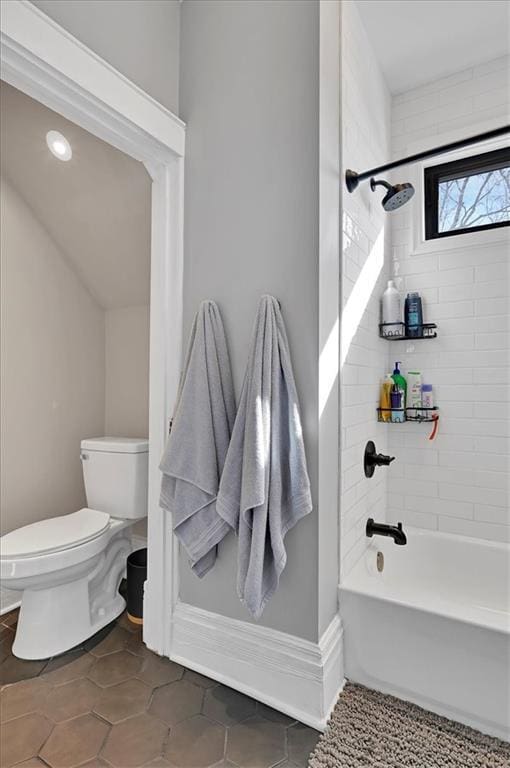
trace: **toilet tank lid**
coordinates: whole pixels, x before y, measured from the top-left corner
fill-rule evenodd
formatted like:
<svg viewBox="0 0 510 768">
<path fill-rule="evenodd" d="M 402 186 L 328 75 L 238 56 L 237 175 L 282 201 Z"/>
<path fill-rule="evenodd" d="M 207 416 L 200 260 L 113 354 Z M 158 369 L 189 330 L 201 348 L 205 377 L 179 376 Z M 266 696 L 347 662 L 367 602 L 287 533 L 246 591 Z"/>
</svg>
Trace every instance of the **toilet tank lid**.
<svg viewBox="0 0 510 768">
<path fill-rule="evenodd" d="M 98 451 L 116 453 L 144 453 L 148 452 L 148 447 L 149 443 L 147 438 L 133 438 L 111 437 L 87 438 L 81 441 L 81 450 Z"/>
</svg>

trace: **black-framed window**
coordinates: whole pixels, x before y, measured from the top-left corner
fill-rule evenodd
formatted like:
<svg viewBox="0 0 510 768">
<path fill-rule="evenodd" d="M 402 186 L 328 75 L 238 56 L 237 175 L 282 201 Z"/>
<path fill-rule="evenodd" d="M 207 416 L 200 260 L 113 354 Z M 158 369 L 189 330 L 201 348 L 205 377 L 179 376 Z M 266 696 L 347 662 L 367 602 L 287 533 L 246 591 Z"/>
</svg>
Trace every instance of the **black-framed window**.
<svg viewBox="0 0 510 768">
<path fill-rule="evenodd" d="M 510 149 L 505 148 L 451 162 L 426 168 L 424 174 L 425 214 L 425 239 L 431 239 L 506 226 L 510 225 Z"/>
</svg>

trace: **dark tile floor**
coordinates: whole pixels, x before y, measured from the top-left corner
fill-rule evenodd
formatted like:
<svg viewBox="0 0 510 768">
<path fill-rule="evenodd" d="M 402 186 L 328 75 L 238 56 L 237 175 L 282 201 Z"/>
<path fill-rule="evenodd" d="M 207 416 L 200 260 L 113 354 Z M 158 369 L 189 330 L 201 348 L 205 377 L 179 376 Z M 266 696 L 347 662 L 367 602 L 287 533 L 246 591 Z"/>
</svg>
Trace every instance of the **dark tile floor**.
<svg viewBox="0 0 510 768">
<path fill-rule="evenodd" d="M 107 636 L 113 629 L 116 622 L 109 625 L 81 645 L 57 657 L 39 661 L 29 661 L 18 659 L 12 652 L 12 646 L 15 635 L 18 611 L 14 610 L 0 617 L 0 686 L 9 684 L 33 678 L 55 669 L 77 659 L 91 650 Z"/>
<path fill-rule="evenodd" d="M 1 727 L 0 766 L 6 768 L 15 765 L 24 768 L 73 768 L 77 767 L 150 768 L 273 768 L 307 768 L 309 755 L 320 736 L 317 732 L 235 691 L 152 653 L 142 643 L 140 630 L 129 623 L 125 616 L 80 648 L 56 659 L 40 662 L 22 662 L 10 653 L 16 618 L 14 613 L 2 618 L 0 626 L 0 718 Z"/>
</svg>

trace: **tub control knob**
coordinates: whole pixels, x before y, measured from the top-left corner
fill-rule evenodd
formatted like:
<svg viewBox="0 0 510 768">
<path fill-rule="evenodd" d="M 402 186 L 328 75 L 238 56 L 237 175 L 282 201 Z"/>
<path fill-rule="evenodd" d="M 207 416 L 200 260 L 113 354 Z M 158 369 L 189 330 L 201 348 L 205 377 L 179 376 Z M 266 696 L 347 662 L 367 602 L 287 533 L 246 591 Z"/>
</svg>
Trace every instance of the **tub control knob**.
<svg viewBox="0 0 510 768">
<path fill-rule="evenodd" d="M 375 466 L 388 466 L 396 458 L 383 454 L 377 453 L 375 445 L 373 441 L 369 441 L 366 446 L 364 457 L 364 471 L 366 477 L 371 478 L 375 471 Z"/>
<path fill-rule="evenodd" d="M 378 466 L 388 466 L 393 460 L 394 462 L 395 457 L 390 457 L 390 456 L 378 453 L 373 458 L 374 463 Z"/>
</svg>

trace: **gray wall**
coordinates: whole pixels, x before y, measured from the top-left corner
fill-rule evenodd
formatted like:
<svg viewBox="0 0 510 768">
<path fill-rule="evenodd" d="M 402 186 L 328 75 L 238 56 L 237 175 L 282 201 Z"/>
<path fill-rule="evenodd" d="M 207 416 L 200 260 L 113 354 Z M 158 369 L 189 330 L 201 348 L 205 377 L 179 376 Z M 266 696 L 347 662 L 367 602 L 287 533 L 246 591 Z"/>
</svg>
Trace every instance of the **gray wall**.
<svg viewBox="0 0 510 768">
<path fill-rule="evenodd" d="M 32 0 L 35 5 L 161 103 L 177 114 L 179 105 L 178 94 L 179 64 L 179 29 L 180 7 L 178 0 Z"/>
<path fill-rule="evenodd" d="M 150 311 L 148 304 L 111 309 L 105 313 L 105 434 L 126 437 L 147 437 L 149 433 L 149 346 Z"/>
<path fill-rule="evenodd" d="M 86 504 L 79 451 L 81 439 L 102 434 L 104 427 L 105 393 L 105 323 L 103 309 L 96 303 L 70 266 L 67 256 L 60 250 L 23 199 L 2 177 L 1 181 L 0 250 L 1 323 L 0 438 L 2 462 L 1 505 L 1 533 L 41 520 L 75 511 Z"/>
<path fill-rule="evenodd" d="M 319 4 L 314 0 L 267 2 L 263 0 L 192 0 L 181 5 L 181 51 L 180 116 L 186 121 L 184 334 L 188 335 L 194 312 L 202 298 L 217 299 L 222 311 L 229 341 L 236 388 L 239 396 L 257 301 L 262 293 L 271 293 L 280 299 L 287 326 L 302 409 L 309 467 L 314 495 L 317 499 L 318 315 L 319 45 Z M 279 589 L 261 618 L 261 624 L 316 641 L 318 630 L 318 518 L 316 509 L 287 535 L 288 563 Z M 235 618 L 249 618 L 236 594 L 236 541 L 232 535 L 221 547 L 220 557 L 213 571 L 201 582 L 191 573 L 186 562 L 181 562 L 181 600 Z"/>
</svg>

